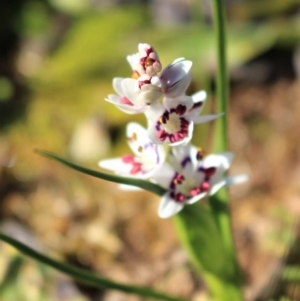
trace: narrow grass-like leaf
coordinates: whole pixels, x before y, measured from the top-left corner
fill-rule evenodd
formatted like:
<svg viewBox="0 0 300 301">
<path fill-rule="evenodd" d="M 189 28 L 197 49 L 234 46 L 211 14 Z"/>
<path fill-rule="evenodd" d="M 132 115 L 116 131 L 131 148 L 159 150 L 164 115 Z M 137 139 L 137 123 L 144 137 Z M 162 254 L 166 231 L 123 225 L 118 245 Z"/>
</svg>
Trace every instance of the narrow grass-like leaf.
<svg viewBox="0 0 300 301">
<path fill-rule="evenodd" d="M 237 283 L 235 271 L 232 266 L 232 260 L 229 259 L 226 251 L 216 222 L 213 217 L 213 213 L 209 206 L 197 203 L 193 205 L 188 205 L 178 214 L 174 218 L 175 224 L 180 241 L 187 251 L 191 259 L 198 271 L 200 271 L 206 282 L 212 295 L 218 300 L 227 301 L 238 301 L 242 300 L 242 296 L 241 291 Z"/>
<path fill-rule="evenodd" d="M 70 161 L 60 157 L 55 154 L 48 151 L 42 150 L 35 150 L 35 152 L 43 156 L 56 161 L 68 167 L 88 175 L 112 182 L 129 185 L 135 186 L 151 192 L 157 195 L 161 196 L 167 191 L 162 187 L 152 182 L 133 178 L 131 178 L 109 174 L 81 166 Z"/>
<path fill-rule="evenodd" d="M 99 287 L 103 289 L 113 289 L 121 291 L 127 293 L 135 294 L 144 297 L 152 298 L 161 300 L 172 301 L 186 301 L 186 299 L 179 298 L 171 296 L 165 294 L 151 289 L 146 287 L 129 285 L 122 284 L 108 279 L 103 277 L 98 276 L 92 273 L 55 260 L 45 255 L 38 252 L 18 241 L 0 232 L 0 240 L 1 240 L 9 244 L 25 255 L 26 255 L 37 261 L 41 262 L 79 281 L 95 287 Z"/>
<path fill-rule="evenodd" d="M 19 256 L 15 256 L 11 261 L 8 266 L 5 274 L 1 283 L 0 284 L 0 298 L 2 294 L 5 294 L 5 292 L 7 289 L 11 289 L 16 283 L 18 274 L 19 274 L 20 270 L 22 267 L 24 262 L 23 258 L 18 255 Z"/>
</svg>

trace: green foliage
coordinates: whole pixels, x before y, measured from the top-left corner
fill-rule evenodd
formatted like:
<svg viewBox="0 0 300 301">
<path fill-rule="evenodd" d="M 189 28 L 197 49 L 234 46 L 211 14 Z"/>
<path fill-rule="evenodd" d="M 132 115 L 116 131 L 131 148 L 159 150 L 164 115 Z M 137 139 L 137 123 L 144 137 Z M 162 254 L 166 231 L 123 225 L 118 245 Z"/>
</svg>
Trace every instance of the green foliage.
<svg viewBox="0 0 300 301">
<path fill-rule="evenodd" d="M 44 35 L 50 31 L 51 25 L 51 18 L 46 3 L 43 1 L 38 1 L 34 0 L 25 2 L 24 6 L 21 12 L 20 18 L 17 20 L 17 24 L 18 30 L 23 36 L 27 36 Z"/>
<path fill-rule="evenodd" d="M 10 301 L 17 300 L 21 298 L 21 294 L 20 290 L 16 289 L 18 280 L 18 275 L 23 265 L 24 261 L 20 256 L 16 256 L 14 257 L 13 257 L 8 266 L 6 270 L 6 272 L 0 284 L 0 296 L 1 300 Z"/>
<path fill-rule="evenodd" d="M 85 82 L 92 78 L 110 78 L 116 75 L 117 71 L 122 69 L 121 65 L 125 67 L 124 58 L 124 43 L 133 32 L 143 25 L 145 21 L 143 8 L 139 7 L 126 7 L 124 8 L 101 12 L 92 12 L 77 20 L 66 35 L 64 41 L 49 60 L 43 76 L 47 83 L 54 83 L 60 86 L 73 82 Z"/>
<path fill-rule="evenodd" d="M 235 261 L 231 259 L 223 243 L 222 235 L 214 218 L 214 214 L 208 205 L 198 204 L 193 205 L 188 205 L 178 214 L 174 218 L 176 228 L 180 241 L 187 251 L 192 261 L 197 269 L 204 278 L 213 296 L 217 300 L 227 301 L 243 300 L 239 286 L 239 282 L 235 267 Z"/>
<path fill-rule="evenodd" d="M 14 247 L 18 250 L 25 255 L 30 257 L 37 261 L 41 262 L 61 272 L 70 276 L 74 279 L 92 286 L 97 287 L 109 289 L 115 289 L 126 293 L 130 293 L 145 297 L 169 301 L 184 301 L 184 299 L 175 297 L 169 296 L 160 292 L 155 291 L 145 287 L 121 284 L 99 276 L 93 274 L 87 271 L 77 268 L 71 266 L 55 260 L 34 250 L 12 238 L 4 234 L 0 233 L 0 240 L 4 241 Z"/>
</svg>

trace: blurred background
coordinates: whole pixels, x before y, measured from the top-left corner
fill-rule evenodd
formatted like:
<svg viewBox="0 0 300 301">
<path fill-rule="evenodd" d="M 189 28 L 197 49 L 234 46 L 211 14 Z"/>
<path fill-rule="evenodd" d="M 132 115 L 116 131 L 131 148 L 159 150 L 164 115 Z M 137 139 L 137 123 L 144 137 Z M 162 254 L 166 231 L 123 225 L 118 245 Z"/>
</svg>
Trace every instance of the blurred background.
<svg viewBox="0 0 300 301">
<path fill-rule="evenodd" d="M 0 3 L 0 229 L 34 248 L 79 267 L 83 267 L 118 281 L 149 286 L 193 300 L 207 301 L 207 291 L 203 282 L 198 279 L 177 240 L 171 220 L 160 220 L 157 215 L 158 198 L 146 192 L 122 192 L 116 189 L 116 185 L 80 174 L 34 154 L 36 148 L 49 150 L 95 169 L 100 159 L 116 156 L 129 152 L 124 135 L 124 127 L 130 119 L 145 124 L 143 116 L 126 115 L 104 100 L 107 95 L 114 92 L 111 83 L 114 76 L 130 77 L 131 71 L 124 57 L 137 51 L 138 42 L 151 43 L 159 54 L 163 66 L 182 56 L 193 61 L 193 80 L 188 92 L 192 93 L 204 88 L 210 94 L 204 110 L 211 112 L 214 106 L 216 60 L 210 0 L 150 0 L 146 1 L 114 0 L 11 0 Z M 228 54 L 230 74 L 229 146 L 236 155 L 230 174 L 249 173 L 249 183 L 231 189 L 231 206 L 234 232 L 247 301 L 274 300 L 300 300 L 300 288 L 297 284 L 300 278 L 299 218 L 300 210 L 300 78 L 300 0 L 226 0 L 228 22 Z M 51 300 L 74 301 L 134 301 L 143 299 L 111 291 L 103 291 L 85 286 L 24 257 L 7 245 L 0 243 L 0 301 L 44 301 Z M 209 152 L 211 147 L 212 124 L 197 128 L 194 142 Z"/>
</svg>

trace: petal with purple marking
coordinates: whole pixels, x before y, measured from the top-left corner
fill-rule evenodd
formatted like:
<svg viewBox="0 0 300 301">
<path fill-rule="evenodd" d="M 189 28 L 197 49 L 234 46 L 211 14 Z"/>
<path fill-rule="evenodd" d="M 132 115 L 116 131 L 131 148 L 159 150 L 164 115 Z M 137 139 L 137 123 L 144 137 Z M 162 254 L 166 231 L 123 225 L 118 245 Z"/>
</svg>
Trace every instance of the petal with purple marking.
<svg viewBox="0 0 300 301">
<path fill-rule="evenodd" d="M 183 203 L 176 202 L 175 200 L 171 198 L 168 192 L 162 197 L 159 207 L 158 212 L 159 217 L 164 218 L 168 218 L 176 214 L 183 209 L 184 205 Z"/>
</svg>

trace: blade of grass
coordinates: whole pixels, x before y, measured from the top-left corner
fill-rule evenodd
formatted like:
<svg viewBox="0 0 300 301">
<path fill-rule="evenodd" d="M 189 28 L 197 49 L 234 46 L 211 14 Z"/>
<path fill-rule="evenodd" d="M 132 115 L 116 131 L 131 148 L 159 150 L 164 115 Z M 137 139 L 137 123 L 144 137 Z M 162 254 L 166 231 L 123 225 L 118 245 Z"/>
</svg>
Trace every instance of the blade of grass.
<svg viewBox="0 0 300 301">
<path fill-rule="evenodd" d="M 217 73 L 216 77 L 217 89 L 217 112 L 224 112 L 225 114 L 216 121 L 216 126 L 214 134 L 214 152 L 222 152 L 227 150 L 227 109 L 229 85 L 227 65 L 226 44 L 226 31 L 225 8 L 223 0 L 212 0 L 213 8 L 213 14 L 217 52 Z M 210 202 L 213 212 L 221 233 L 221 236 L 229 257 L 235 261 L 234 265 L 237 266 L 235 253 L 235 249 L 232 237 L 232 233 L 229 210 L 229 198 L 227 190 L 223 188 L 216 194 L 210 198 Z"/>
<path fill-rule="evenodd" d="M 217 95 L 216 108 L 217 112 L 224 112 L 224 115 L 216 121 L 216 126 L 214 134 L 214 151 L 219 152 L 226 151 L 228 138 L 227 133 L 227 121 L 229 85 L 227 62 L 226 35 L 226 28 L 225 5 L 223 0 L 212 0 L 214 27 L 217 52 L 217 73 L 216 77 Z M 236 292 L 237 292 L 235 300 L 242 300 L 241 280 L 239 266 L 237 261 L 234 242 L 233 241 L 231 223 L 229 208 L 229 197 L 227 189 L 223 188 L 216 194 L 210 198 L 210 203 L 214 217 L 218 225 L 227 256 L 227 260 L 231 263 L 229 272 L 232 276 L 232 283 L 235 287 Z"/>
<path fill-rule="evenodd" d="M 113 289 L 121 291 L 127 293 L 135 294 L 140 296 L 169 301 L 187 301 L 186 299 L 170 296 L 160 292 L 151 289 L 146 287 L 129 285 L 122 284 L 108 279 L 103 277 L 98 276 L 92 273 L 55 260 L 47 256 L 36 251 L 11 237 L 4 234 L 0 232 L 0 240 L 5 242 L 14 247 L 23 254 L 31 258 L 55 269 L 79 281 L 90 285 L 95 287 L 99 287 L 103 289 Z"/>
<path fill-rule="evenodd" d="M 68 167 L 88 175 L 105 180 L 117 183 L 135 186 L 151 192 L 157 195 L 162 196 L 166 191 L 166 189 L 152 182 L 138 179 L 134 178 L 131 178 L 109 174 L 81 166 L 48 151 L 42 150 L 35 150 L 36 153 L 45 157 L 51 159 L 60 163 Z"/>
</svg>

